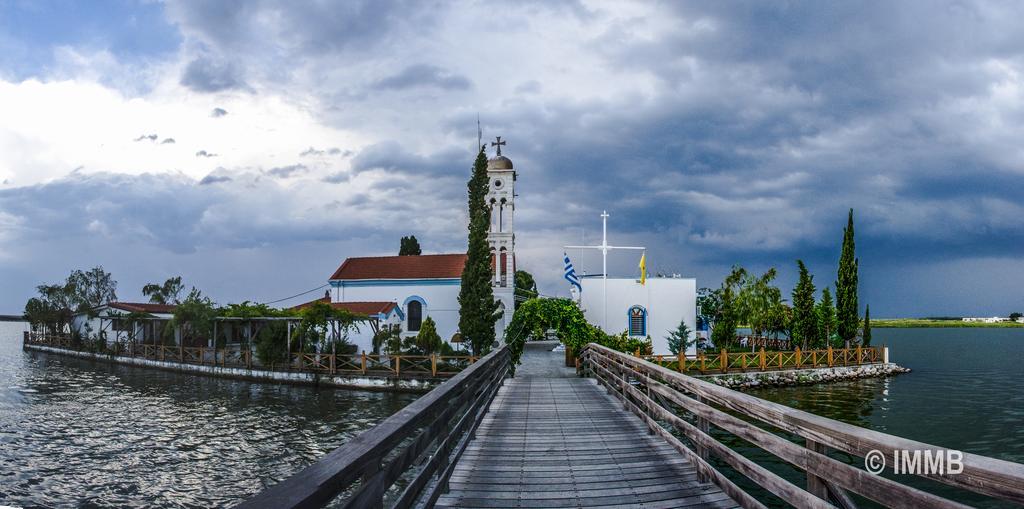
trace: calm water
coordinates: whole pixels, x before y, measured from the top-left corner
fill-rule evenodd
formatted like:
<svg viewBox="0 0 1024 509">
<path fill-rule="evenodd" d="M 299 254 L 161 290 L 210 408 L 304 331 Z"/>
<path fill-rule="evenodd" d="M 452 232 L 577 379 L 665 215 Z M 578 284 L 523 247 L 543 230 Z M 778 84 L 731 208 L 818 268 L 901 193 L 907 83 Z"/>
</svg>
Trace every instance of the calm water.
<svg viewBox="0 0 1024 509">
<path fill-rule="evenodd" d="M 204 507 L 230 505 L 310 463 L 414 400 L 417 395 L 364 392 L 242 382 L 106 364 L 48 354 L 22 352 L 20 343 L 24 324 L 0 322 L 0 505 L 32 507 Z"/>
<path fill-rule="evenodd" d="M 814 386 L 750 391 L 753 395 L 853 424 L 935 445 L 1024 464 L 1024 329 L 965 328 L 957 329 L 873 329 L 873 343 L 890 345 L 891 360 L 912 369 L 912 373 L 885 379 L 873 379 Z M 948 497 L 957 497 L 968 504 L 994 507 L 1007 507 L 1011 505 L 995 503 L 929 482 L 922 482 L 915 485 Z M 898 481 L 905 482 L 906 476 L 899 476 Z"/>
<path fill-rule="evenodd" d="M 197 507 L 228 505 L 295 471 L 414 400 L 416 395 L 344 391 L 240 382 L 118 366 L 21 351 L 21 324 L 0 323 L 0 505 L 63 507 L 113 507 L 136 506 Z M 875 329 L 875 343 L 890 345 L 893 359 L 915 371 L 898 377 L 817 386 L 753 391 L 754 395 L 858 425 L 937 445 L 1024 463 L 1024 329 Z M 730 444 L 802 486 L 802 474 L 740 443 Z M 939 493 L 975 505 L 1000 506 L 938 486 Z M 917 484 L 930 490 L 937 489 L 933 483 Z"/>
</svg>

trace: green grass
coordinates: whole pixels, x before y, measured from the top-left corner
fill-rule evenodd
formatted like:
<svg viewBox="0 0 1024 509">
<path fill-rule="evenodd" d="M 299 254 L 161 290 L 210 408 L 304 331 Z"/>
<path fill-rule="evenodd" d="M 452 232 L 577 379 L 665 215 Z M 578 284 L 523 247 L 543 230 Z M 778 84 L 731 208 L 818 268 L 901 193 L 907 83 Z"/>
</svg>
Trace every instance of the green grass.
<svg viewBox="0 0 1024 509">
<path fill-rule="evenodd" d="M 964 322 L 960 320 L 915 319 L 906 318 L 888 319 L 873 319 L 871 321 L 871 328 L 1024 328 L 1024 324 L 1012 322 L 987 323 L 975 322 Z"/>
</svg>

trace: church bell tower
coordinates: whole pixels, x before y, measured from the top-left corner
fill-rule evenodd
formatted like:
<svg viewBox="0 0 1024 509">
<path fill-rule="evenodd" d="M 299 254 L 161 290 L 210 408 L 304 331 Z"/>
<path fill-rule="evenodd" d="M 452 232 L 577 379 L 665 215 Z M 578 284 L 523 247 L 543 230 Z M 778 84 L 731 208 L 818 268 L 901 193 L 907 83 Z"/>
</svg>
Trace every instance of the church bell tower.
<svg viewBox="0 0 1024 509">
<path fill-rule="evenodd" d="M 501 148 L 507 143 L 499 137 L 490 145 L 496 148 L 496 155 L 488 160 L 489 189 L 485 199 L 490 211 L 491 220 L 488 236 L 493 272 L 492 286 L 495 299 L 500 303 L 500 308 L 505 312 L 496 324 L 497 339 L 502 340 L 506 326 L 511 320 L 514 309 L 514 277 L 516 268 L 515 255 L 514 210 L 516 172 L 510 159 L 502 155 Z"/>
</svg>

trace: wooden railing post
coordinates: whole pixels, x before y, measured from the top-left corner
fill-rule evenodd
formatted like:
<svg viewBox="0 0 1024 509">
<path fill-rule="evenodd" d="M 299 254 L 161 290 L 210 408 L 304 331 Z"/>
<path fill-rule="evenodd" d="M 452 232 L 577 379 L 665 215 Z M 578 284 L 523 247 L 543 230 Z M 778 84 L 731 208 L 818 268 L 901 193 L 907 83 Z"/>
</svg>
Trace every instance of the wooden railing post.
<svg viewBox="0 0 1024 509">
<path fill-rule="evenodd" d="M 833 350 L 831 346 L 832 345 L 828 345 L 827 350 L 827 363 L 828 367 L 833 367 L 834 365 L 834 357 Z"/>
<path fill-rule="evenodd" d="M 361 372 L 365 375 L 367 371 L 367 357 L 365 351 L 362 351 L 361 362 Z"/>
<path fill-rule="evenodd" d="M 710 429 L 709 422 L 706 418 L 698 417 L 696 423 L 699 430 L 707 436 L 710 437 Z M 707 462 L 710 456 L 708 448 L 703 445 L 697 444 L 696 451 L 699 457 Z M 698 475 L 698 481 L 703 484 L 709 483 L 711 480 L 709 476 L 704 469 L 697 469 Z M 693 398 L 698 402 L 704 403 L 706 400 L 696 393 Z"/>
<path fill-rule="evenodd" d="M 801 355 L 802 353 L 798 345 L 795 349 L 795 363 L 798 368 L 803 366 L 802 365 L 802 359 Z"/>
<path fill-rule="evenodd" d="M 400 355 L 396 355 L 395 360 L 395 375 L 398 376 L 400 375 L 400 369 L 401 357 Z"/>
<path fill-rule="evenodd" d="M 722 348 L 720 355 L 720 366 L 722 373 L 728 373 L 728 360 L 726 348 Z"/>
<path fill-rule="evenodd" d="M 700 370 L 701 374 L 705 374 L 706 368 L 706 357 L 704 353 L 702 352 L 699 356 L 700 366 Z"/>
<path fill-rule="evenodd" d="M 678 353 L 677 364 L 677 371 L 681 373 L 685 371 L 685 355 L 682 350 Z"/>
<path fill-rule="evenodd" d="M 437 375 L 437 358 L 436 354 L 431 353 L 431 369 L 432 377 L 436 377 Z"/>
<path fill-rule="evenodd" d="M 760 370 L 764 371 L 767 367 L 766 356 L 766 352 L 764 347 L 762 346 L 760 350 L 760 355 L 759 362 Z"/>
<path fill-rule="evenodd" d="M 813 495 L 824 500 L 828 500 L 828 489 L 825 480 L 809 472 L 806 474 L 807 480 L 807 491 Z M 806 447 L 813 452 L 822 454 L 826 454 L 826 446 L 810 439 L 806 439 Z"/>
<path fill-rule="evenodd" d="M 858 365 L 863 363 L 862 348 L 859 344 L 856 348 L 856 353 L 857 363 Z"/>
<path fill-rule="evenodd" d="M 334 375 L 336 371 L 336 355 L 334 354 L 330 354 L 329 357 L 329 366 L 330 372 L 333 376 Z"/>
<path fill-rule="evenodd" d="M 184 363 L 184 348 L 183 346 L 179 346 L 179 363 Z"/>
</svg>

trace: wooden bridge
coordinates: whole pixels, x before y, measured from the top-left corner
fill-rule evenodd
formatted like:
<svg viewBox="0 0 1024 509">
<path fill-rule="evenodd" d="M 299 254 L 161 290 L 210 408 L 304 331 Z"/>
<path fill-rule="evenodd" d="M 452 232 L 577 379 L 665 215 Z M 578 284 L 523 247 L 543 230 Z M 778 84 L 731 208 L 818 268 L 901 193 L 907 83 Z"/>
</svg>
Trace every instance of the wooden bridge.
<svg viewBox="0 0 1024 509">
<path fill-rule="evenodd" d="M 934 456 L 945 449 L 831 420 L 710 384 L 646 361 L 592 344 L 582 354 L 581 373 L 558 366 L 561 355 L 548 352 L 553 343 L 529 344 L 513 379 L 507 348 L 498 349 L 372 429 L 308 467 L 240 504 L 243 508 L 336 507 L 645 507 L 850 507 L 872 502 L 891 507 L 956 508 L 969 506 L 921 489 L 918 476 L 869 473 L 861 459 L 877 452 L 892 460 L 895 451 L 921 451 Z M 972 502 L 980 497 L 1024 505 L 1024 465 L 963 453 L 961 473 L 927 473 L 925 485 L 943 484 Z M 735 450 L 736 438 L 767 452 L 801 472 L 799 482 L 783 476 Z"/>
</svg>

